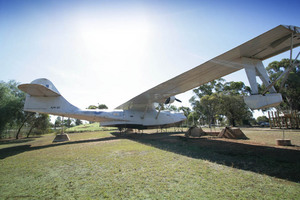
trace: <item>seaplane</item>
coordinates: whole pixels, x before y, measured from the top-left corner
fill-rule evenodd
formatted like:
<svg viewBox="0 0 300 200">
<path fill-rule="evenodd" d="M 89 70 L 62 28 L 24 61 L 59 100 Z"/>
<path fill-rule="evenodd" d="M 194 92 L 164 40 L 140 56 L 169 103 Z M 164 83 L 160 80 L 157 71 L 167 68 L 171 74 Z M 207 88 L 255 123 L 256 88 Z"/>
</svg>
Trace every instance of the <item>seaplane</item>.
<svg viewBox="0 0 300 200">
<path fill-rule="evenodd" d="M 262 61 L 269 58 L 289 50 L 292 50 L 300 45 L 300 28 L 295 26 L 280 25 L 272 29 L 202 64 L 156 86 L 144 92 L 122 104 L 111 111 L 81 109 L 68 102 L 60 93 L 51 81 L 45 78 L 39 78 L 27 84 L 21 84 L 17 87 L 26 93 L 26 98 L 24 107 L 24 111 L 43 113 L 91 121 L 100 122 L 100 125 L 106 127 L 116 127 L 120 129 L 140 129 L 162 128 L 176 126 L 183 122 L 186 118 L 183 113 L 178 113 L 156 109 L 156 105 L 169 104 L 179 100 L 175 96 L 179 94 L 200 86 L 211 81 L 242 69 L 245 69 L 250 85 L 252 91 L 250 95 L 244 97 L 245 103 L 252 109 L 260 109 L 279 105 L 282 100 L 281 94 L 276 92 L 274 85 L 271 81 L 263 64 Z M 257 76 L 266 85 L 267 91 L 262 94 L 258 94 Z"/>
</svg>

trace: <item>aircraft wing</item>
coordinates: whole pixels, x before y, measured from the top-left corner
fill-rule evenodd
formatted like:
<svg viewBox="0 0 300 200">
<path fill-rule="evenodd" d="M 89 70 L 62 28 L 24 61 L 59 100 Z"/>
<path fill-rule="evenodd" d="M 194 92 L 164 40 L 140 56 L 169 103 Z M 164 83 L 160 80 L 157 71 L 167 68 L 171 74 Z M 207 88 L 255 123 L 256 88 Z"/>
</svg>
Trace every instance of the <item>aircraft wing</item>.
<svg viewBox="0 0 300 200">
<path fill-rule="evenodd" d="M 116 109 L 121 109 L 126 110 L 130 109 L 135 110 L 144 110 L 151 107 L 153 109 L 153 103 L 163 103 L 168 98 L 200 86 L 206 83 L 224 76 L 244 68 L 242 64 L 242 57 L 264 60 L 291 49 L 291 40 L 294 48 L 300 46 L 300 27 L 280 25 L 245 43 L 204 63 L 192 69 L 154 87 L 135 97 L 123 104 L 117 107 Z"/>
</svg>

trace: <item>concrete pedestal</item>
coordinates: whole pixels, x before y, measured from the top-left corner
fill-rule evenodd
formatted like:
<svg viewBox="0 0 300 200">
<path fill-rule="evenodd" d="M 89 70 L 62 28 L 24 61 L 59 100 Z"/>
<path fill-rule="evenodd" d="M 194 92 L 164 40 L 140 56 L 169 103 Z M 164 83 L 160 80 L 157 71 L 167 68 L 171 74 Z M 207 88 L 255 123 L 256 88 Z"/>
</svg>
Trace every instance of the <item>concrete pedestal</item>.
<svg viewBox="0 0 300 200">
<path fill-rule="evenodd" d="M 56 135 L 55 140 L 54 138 L 53 142 L 60 142 L 69 141 L 70 139 L 68 135 L 69 134 L 60 134 Z"/>
<path fill-rule="evenodd" d="M 276 141 L 278 146 L 291 146 L 292 144 L 291 145 L 291 140 L 289 139 L 277 139 Z"/>
</svg>

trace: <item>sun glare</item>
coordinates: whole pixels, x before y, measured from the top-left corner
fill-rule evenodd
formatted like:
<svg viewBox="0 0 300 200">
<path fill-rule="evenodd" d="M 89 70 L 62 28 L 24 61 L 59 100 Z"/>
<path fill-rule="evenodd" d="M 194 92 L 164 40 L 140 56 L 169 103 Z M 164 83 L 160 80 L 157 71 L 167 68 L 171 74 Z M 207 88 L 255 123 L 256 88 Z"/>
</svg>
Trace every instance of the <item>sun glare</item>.
<svg viewBox="0 0 300 200">
<path fill-rule="evenodd" d="M 129 99 L 137 93 L 142 92 L 133 90 L 133 93 L 129 93 L 132 91 L 124 90 L 125 87 L 133 88 L 138 80 L 140 83 L 138 89 L 144 89 L 142 86 L 143 82 L 139 81 L 143 77 L 143 67 L 150 50 L 152 45 L 154 25 L 145 17 L 136 18 L 115 16 L 109 18 L 92 16 L 88 14 L 77 16 L 76 24 L 72 24 L 74 28 L 74 34 L 76 38 L 74 46 L 80 51 L 80 59 L 84 62 L 76 70 L 81 72 L 80 75 L 85 74 L 90 77 L 89 84 L 102 85 L 97 91 L 108 96 L 114 92 L 106 86 L 109 82 L 110 87 L 116 88 L 120 87 L 120 83 L 123 83 L 122 87 L 123 89 L 117 93 L 125 99 Z M 117 106 L 123 102 L 115 100 L 118 102 L 116 103 L 111 102 L 113 106 Z M 101 101 L 108 103 L 104 96 L 101 96 Z"/>
<path fill-rule="evenodd" d="M 94 60 L 102 59 L 100 60 L 116 58 L 119 60 L 136 59 L 140 59 L 143 57 L 144 53 L 148 46 L 151 35 L 151 29 L 147 21 L 137 19 L 120 21 L 108 20 L 106 21 L 102 20 L 82 19 L 78 26 L 78 31 L 81 43 L 84 48 L 85 52 L 91 56 Z"/>
</svg>

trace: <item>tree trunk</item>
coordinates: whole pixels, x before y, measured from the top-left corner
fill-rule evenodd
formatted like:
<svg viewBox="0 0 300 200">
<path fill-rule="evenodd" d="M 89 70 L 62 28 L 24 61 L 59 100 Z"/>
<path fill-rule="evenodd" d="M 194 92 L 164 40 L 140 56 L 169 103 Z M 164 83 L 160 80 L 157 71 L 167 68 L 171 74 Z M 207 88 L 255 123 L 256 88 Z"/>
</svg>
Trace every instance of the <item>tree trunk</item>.
<svg viewBox="0 0 300 200">
<path fill-rule="evenodd" d="M 20 126 L 16 135 L 16 139 L 20 139 L 19 138 L 20 131 L 23 126 L 25 123 L 24 121 L 21 126 Z"/>
<path fill-rule="evenodd" d="M 235 127 L 236 126 L 235 119 L 232 119 L 232 126 Z"/>
<path fill-rule="evenodd" d="M 19 136 L 21 128 L 23 127 L 25 123 L 28 119 L 28 118 L 34 114 L 35 113 L 29 113 L 31 114 L 27 114 L 27 115 L 19 128 L 18 131 L 16 135 L 16 139 L 19 139 Z"/>
<path fill-rule="evenodd" d="M 21 128 L 23 127 L 28 117 L 26 117 L 19 128 L 17 134 L 16 135 L 16 139 L 19 139 L 19 136 Z"/>
<path fill-rule="evenodd" d="M 35 125 L 34 125 L 32 126 L 31 127 L 28 133 L 27 134 L 27 139 L 34 128 Z"/>
</svg>

